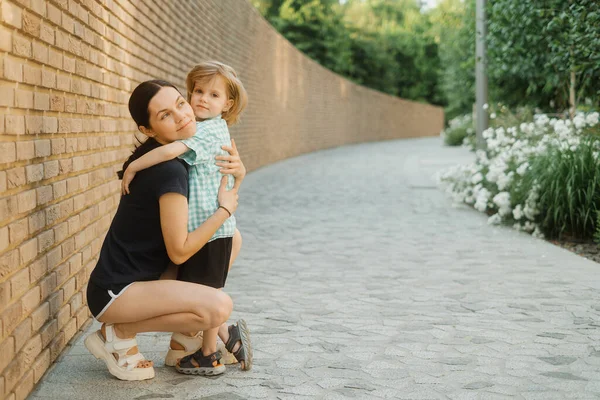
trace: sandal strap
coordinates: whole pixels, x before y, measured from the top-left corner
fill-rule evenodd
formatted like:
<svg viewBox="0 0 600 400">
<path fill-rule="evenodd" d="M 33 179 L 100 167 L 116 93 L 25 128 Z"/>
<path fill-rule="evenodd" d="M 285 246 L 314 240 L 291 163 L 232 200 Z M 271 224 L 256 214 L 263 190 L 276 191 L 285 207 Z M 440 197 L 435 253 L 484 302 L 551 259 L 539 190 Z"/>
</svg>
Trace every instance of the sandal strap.
<svg viewBox="0 0 600 400">
<path fill-rule="evenodd" d="M 140 353 L 139 352 L 131 355 L 126 355 L 122 357 L 120 355 L 117 364 L 122 367 L 126 366 L 127 370 L 130 371 L 136 368 L 139 362 L 145 360 L 144 356 Z"/>
<path fill-rule="evenodd" d="M 228 326 L 229 338 L 224 347 L 231 353 L 232 353 L 238 362 L 246 361 L 247 357 L 246 358 L 246 353 L 241 337 L 240 327 L 236 324 Z M 237 351 L 233 352 L 233 349 L 238 341 L 241 343 Z"/>
<path fill-rule="evenodd" d="M 112 324 L 106 324 L 105 327 L 106 338 L 105 342 L 105 346 L 108 351 L 112 353 L 118 353 L 123 350 L 127 350 L 127 351 L 133 347 L 137 346 L 137 342 L 136 338 L 122 339 L 118 337 L 114 331 L 114 328 Z"/>
<path fill-rule="evenodd" d="M 176 333 L 178 332 L 172 334 L 171 339 L 176 342 L 183 346 L 186 352 L 195 351 L 201 346 L 203 339 L 203 332 L 199 331 L 195 336 L 188 336 L 181 333 Z"/>
<path fill-rule="evenodd" d="M 238 341 L 241 341 L 241 336 L 240 329 L 237 324 L 233 325 L 230 325 L 228 328 L 229 338 L 225 344 L 225 348 L 230 352 L 233 353 L 233 349 Z"/>
</svg>

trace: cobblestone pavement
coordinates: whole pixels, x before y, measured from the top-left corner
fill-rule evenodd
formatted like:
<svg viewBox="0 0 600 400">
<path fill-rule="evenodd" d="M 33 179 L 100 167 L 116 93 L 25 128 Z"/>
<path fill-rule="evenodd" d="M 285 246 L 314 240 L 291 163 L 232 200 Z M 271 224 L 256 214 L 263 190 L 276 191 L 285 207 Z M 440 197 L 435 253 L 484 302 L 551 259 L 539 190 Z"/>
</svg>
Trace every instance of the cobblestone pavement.
<svg viewBox="0 0 600 400">
<path fill-rule="evenodd" d="M 169 337 L 165 334 L 140 334 L 140 347 L 157 365 L 157 378 L 148 382 L 121 382 L 111 377 L 101 362 L 94 359 L 82 345 L 82 336 L 44 379 L 30 399 L 283 399 L 383 399 L 600 399 L 600 266 L 553 245 L 506 228 L 488 226 L 485 216 L 463 206 L 457 206 L 436 188 L 431 175 L 442 167 L 470 159 L 467 151 L 442 147 L 438 138 L 354 145 L 313 153 L 265 167 L 249 174 L 241 193 L 238 220 L 244 239 L 243 253 L 231 272 L 227 288 L 235 303 L 233 319 L 243 317 L 250 324 L 255 351 L 255 369 L 242 373 L 237 366 L 228 366 L 227 374 L 214 379 L 181 375 L 163 364 Z"/>
</svg>

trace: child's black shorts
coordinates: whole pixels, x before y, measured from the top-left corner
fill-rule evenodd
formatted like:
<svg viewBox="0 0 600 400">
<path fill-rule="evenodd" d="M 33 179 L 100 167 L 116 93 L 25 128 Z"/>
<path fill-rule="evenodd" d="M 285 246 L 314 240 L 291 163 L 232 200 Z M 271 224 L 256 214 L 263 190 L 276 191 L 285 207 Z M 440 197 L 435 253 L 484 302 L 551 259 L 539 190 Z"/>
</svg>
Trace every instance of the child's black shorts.
<svg viewBox="0 0 600 400">
<path fill-rule="evenodd" d="M 184 263 L 179 266 L 177 278 L 179 280 L 201 284 L 215 288 L 223 288 L 227 278 L 232 248 L 232 237 L 216 239 L 204 245 L 200 250 Z"/>
</svg>

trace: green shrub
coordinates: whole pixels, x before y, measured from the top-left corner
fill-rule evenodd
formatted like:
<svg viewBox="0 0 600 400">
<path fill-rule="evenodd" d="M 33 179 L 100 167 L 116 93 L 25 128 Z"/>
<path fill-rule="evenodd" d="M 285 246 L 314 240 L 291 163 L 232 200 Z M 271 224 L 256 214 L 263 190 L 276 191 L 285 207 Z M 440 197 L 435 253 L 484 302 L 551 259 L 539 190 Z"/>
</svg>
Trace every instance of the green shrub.
<svg viewBox="0 0 600 400">
<path fill-rule="evenodd" d="M 550 238 L 588 239 L 593 238 L 597 227 L 597 216 L 600 209 L 600 164 L 598 153 L 600 146 L 600 138 L 596 136 L 584 136 L 578 145 L 569 147 L 566 143 L 558 147 L 553 147 L 547 153 L 534 157 L 531 162 L 531 168 L 525 177 L 523 185 L 537 185 L 539 197 L 538 207 L 539 211 L 540 227 L 545 235 Z"/>
<path fill-rule="evenodd" d="M 449 121 L 449 126 L 441 133 L 444 139 L 444 143 L 449 146 L 459 146 L 463 144 L 464 140 L 470 136 L 474 136 L 473 121 L 471 115 L 464 115 L 462 116 L 456 117 Z"/>
<path fill-rule="evenodd" d="M 449 146 L 460 146 L 468 135 L 466 127 L 460 127 L 453 130 L 446 132 L 444 138 L 444 143 Z"/>
</svg>

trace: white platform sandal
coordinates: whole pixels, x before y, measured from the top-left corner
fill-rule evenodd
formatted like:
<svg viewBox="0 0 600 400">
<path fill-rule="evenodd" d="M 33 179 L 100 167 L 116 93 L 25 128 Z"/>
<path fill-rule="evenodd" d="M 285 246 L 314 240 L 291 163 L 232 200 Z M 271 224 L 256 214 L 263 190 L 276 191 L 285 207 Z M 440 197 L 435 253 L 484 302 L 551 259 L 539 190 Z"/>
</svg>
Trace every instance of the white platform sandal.
<svg viewBox="0 0 600 400">
<path fill-rule="evenodd" d="M 90 335 L 85 339 L 84 343 L 87 349 L 98 359 L 103 360 L 106 364 L 110 373 L 117 378 L 122 380 L 133 381 L 152 379 L 155 375 L 154 367 L 140 368 L 137 367 L 138 363 L 145 360 L 144 356 L 140 353 L 129 355 L 127 353 L 131 348 L 137 346 L 137 342 L 135 338 L 131 339 L 121 339 L 117 337 L 114 331 L 113 325 L 105 325 L 106 340 L 104 340 L 100 330 Z M 114 354 L 118 354 L 118 360 L 115 358 Z"/>
<path fill-rule="evenodd" d="M 177 350 L 169 348 L 168 352 L 165 359 L 165 366 L 175 366 L 178 360 L 186 356 L 194 353 L 201 348 L 203 341 L 203 332 L 201 331 L 194 336 L 188 336 L 181 333 L 175 332 L 171 335 L 171 340 L 176 342 L 185 348 L 182 350 Z"/>
<path fill-rule="evenodd" d="M 201 331 L 194 336 L 188 336 L 181 333 L 172 333 L 171 340 L 180 344 L 185 350 L 179 350 L 169 349 L 165 359 L 165 366 L 175 366 L 178 360 L 197 351 L 202 347 L 203 339 L 203 332 Z M 217 351 L 221 351 L 221 363 L 226 365 L 235 364 L 239 361 L 225 348 L 225 345 L 218 337 L 217 342 Z"/>
</svg>

